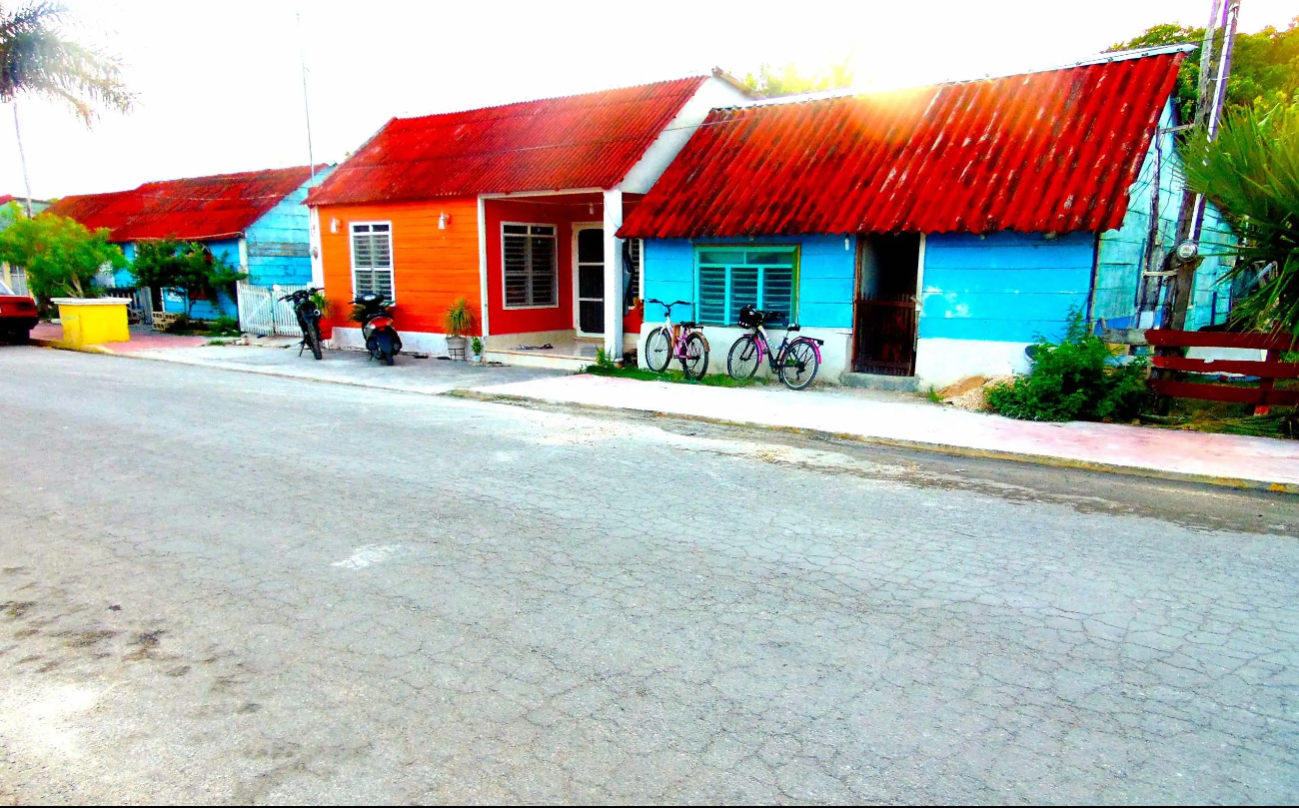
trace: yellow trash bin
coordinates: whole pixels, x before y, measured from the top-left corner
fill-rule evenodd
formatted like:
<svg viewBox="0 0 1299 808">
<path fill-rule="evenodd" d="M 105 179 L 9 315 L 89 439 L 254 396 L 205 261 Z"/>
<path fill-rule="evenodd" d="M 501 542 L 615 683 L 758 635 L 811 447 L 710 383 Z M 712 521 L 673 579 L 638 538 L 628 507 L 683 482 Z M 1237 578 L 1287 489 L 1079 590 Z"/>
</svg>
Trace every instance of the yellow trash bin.
<svg viewBox="0 0 1299 808">
<path fill-rule="evenodd" d="M 63 329 L 63 342 L 74 346 L 93 345 L 114 342 L 127 342 L 130 338 L 127 305 L 129 301 L 123 298 L 57 298 L 52 301 L 58 305 Z"/>
</svg>

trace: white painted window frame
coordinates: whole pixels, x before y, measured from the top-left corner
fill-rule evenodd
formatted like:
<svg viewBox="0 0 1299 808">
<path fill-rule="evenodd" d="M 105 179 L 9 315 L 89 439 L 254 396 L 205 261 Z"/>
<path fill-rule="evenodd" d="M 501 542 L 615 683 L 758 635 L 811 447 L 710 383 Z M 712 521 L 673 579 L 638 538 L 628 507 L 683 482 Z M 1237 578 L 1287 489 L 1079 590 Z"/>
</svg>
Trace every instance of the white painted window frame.
<svg viewBox="0 0 1299 808">
<path fill-rule="evenodd" d="M 500 259 L 501 305 L 504 310 L 515 311 L 558 309 L 561 304 L 558 249 L 560 227 L 557 223 L 535 222 L 501 221 L 500 226 Z M 531 227 L 548 227 L 553 229 L 553 235 L 549 236 L 554 242 L 554 249 L 552 266 L 555 296 L 554 304 L 509 305 L 506 291 L 506 262 L 505 243 L 507 226 L 529 227 L 528 238 L 548 238 L 543 235 L 535 235 L 531 233 Z"/>
<path fill-rule="evenodd" d="M 390 259 L 388 268 L 391 278 L 391 294 L 389 298 L 395 303 L 397 298 L 396 294 L 395 271 L 396 258 L 395 253 L 395 242 L 392 221 L 377 220 L 375 221 L 356 221 L 347 223 L 347 232 L 349 247 L 349 260 L 351 268 L 352 299 L 356 298 L 357 294 L 356 275 L 357 267 L 355 261 L 354 236 L 356 226 L 367 226 L 384 225 L 388 226 L 389 252 Z M 375 271 L 370 267 L 366 267 L 366 271 Z M 373 235 L 373 231 L 369 232 Z"/>
</svg>

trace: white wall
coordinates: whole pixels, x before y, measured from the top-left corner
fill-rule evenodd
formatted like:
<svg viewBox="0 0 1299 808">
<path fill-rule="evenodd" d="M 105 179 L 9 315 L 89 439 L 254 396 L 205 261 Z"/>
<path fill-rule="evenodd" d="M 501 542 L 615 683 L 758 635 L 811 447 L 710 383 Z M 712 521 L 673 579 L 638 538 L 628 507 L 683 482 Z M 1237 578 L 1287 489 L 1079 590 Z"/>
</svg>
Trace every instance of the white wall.
<svg viewBox="0 0 1299 808">
<path fill-rule="evenodd" d="M 852 336 L 850 330 L 805 327 L 798 334 L 823 340 L 821 348 L 822 364 L 816 379 L 816 384 L 841 384 L 840 377 L 849 366 Z M 710 347 L 709 375 L 727 374 L 727 357 L 732 346 L 748 329 L 738 327 L 704 326 L 704 334 Z M 659 320 L 643 323 L 638 343 L 638 366 L 646 369 L 644 346 L 648 334 L 663 323 Z M 774 349 L 778 349 L 785 332 L 774 328 L 768 335 Z M 764 357 L 764 363 L 757 375 L 764 377 L 771 377 Z M 669 368 L 680 370 L 680 363 L 676 360 Z"/>
<path fill-rule="evenodd" d="M 399 335 L 403 345 L 402 350 L 406 353 L 424 353 L 434 356 L 443 356 L 448 354 L 445 334 L 399 331 Z M 334 327 L 330 344 L 332 348 L 347 350 L 366 350 L 361 328 Z"/>
<path fill-rule="evenodd" d="M 715 76 L 710 76 L 701 86 L 630 171 L 618 189 L 626 193 L 646 193 L 672 162 L 713 108 L 741 106 L 747 105 L 752 99 L 732 84 Z"/>
<path fill-rule="evenodd" d="M 1027 373 L 1031 366 L 1024 350 L 1033 343 L 942 338 L 920 338 L 917 343 L 916 374 L 922 390 L 931 386 L 940 389 L 967 377 L 979 375 L 990 377 Z"/>
</svg>

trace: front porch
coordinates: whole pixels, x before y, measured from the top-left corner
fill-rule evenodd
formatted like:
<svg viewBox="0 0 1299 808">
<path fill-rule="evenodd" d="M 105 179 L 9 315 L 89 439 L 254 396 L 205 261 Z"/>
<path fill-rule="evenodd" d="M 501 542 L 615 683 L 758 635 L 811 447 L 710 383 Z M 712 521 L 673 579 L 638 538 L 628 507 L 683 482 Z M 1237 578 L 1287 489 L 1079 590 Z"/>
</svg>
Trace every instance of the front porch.
<svg viewBox="0 0 1299 808">
<path fill-rule="evenodd" d="M 641 322 L 641 242 L 627 243 L 615 236 L 626 210 L 638 203 L 640 195 L 594 189 L 563 193 L 537 193 L 483 196 L 480 200 L 479 228 L 486 303 L 482 318 L 486 360 L 521 366 L 579 370 L 595 362 L 601 348 L 617 362 L 636 348 Z"/>
</svg>

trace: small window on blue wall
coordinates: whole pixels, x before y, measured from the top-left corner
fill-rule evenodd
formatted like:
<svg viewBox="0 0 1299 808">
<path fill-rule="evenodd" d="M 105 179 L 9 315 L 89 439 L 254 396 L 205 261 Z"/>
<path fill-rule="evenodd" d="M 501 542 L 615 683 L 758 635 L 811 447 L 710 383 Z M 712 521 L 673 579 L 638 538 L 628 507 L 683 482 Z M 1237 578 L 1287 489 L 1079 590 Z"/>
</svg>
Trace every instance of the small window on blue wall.
<svg viewBox="0 0 1299 808">
<path fill-rule="evenodd" d="M 696 319 L 703 323 L 718 325 L 738 325 L 740 309 L 748 304 L 760 309 L 784 312 L 786 317 L 772 323 L 782 325 L 797 319 L 797 248 L 792 246 L 765 246 L 761 248 L 708 246 L 696 249 Z"/>
</svg>

